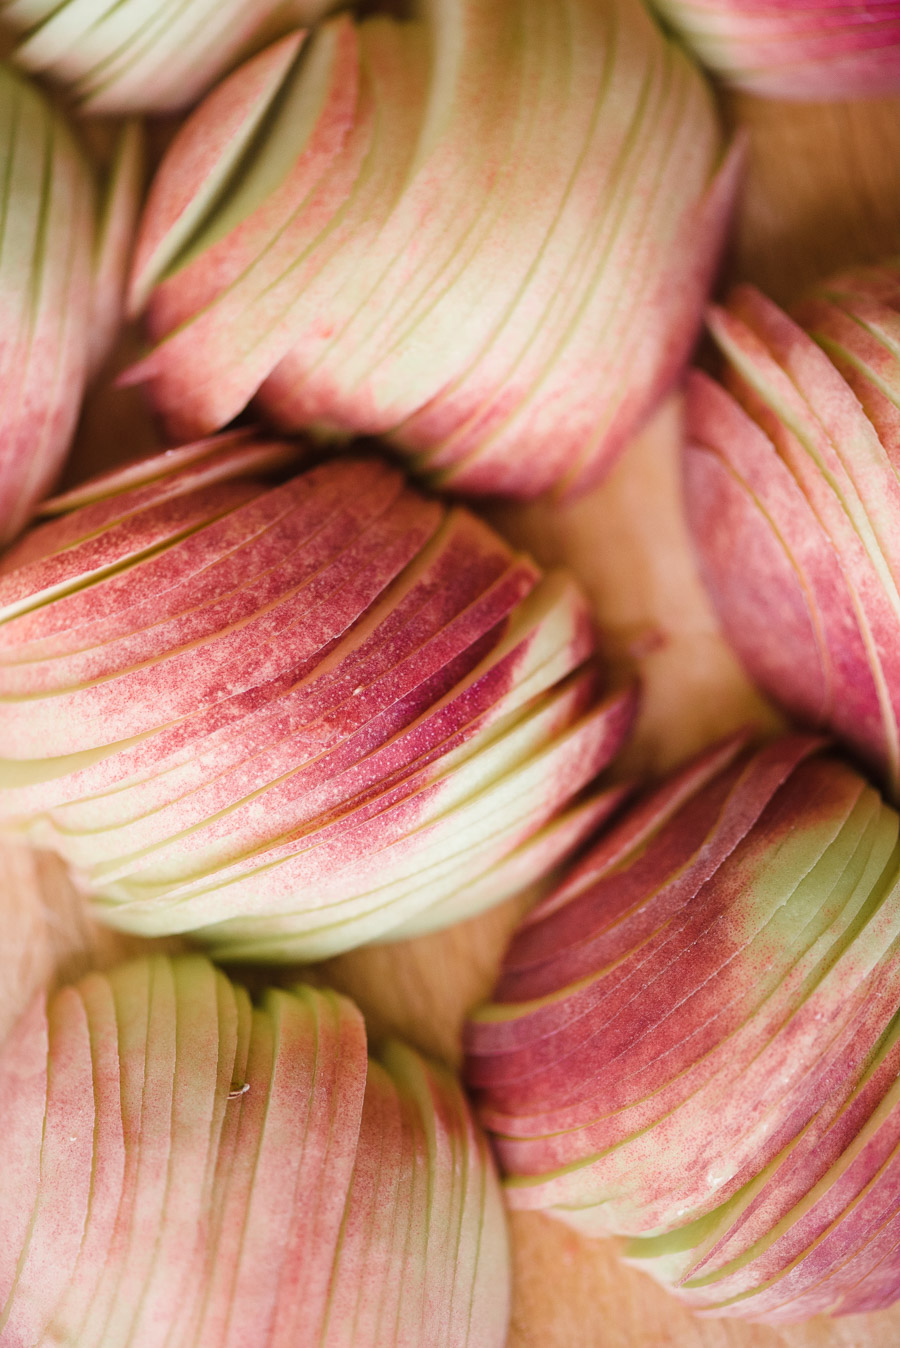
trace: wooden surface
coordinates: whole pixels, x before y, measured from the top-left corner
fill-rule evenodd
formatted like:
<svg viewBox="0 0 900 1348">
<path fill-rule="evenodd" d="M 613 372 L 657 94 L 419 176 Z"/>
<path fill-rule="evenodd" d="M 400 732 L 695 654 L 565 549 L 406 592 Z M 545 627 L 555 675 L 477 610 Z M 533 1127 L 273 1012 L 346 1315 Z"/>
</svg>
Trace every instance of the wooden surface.
<svg viewBox="0 0 900 1348">
<path fill-rule="evenodd" d="M 723 643 L 697 580 L 680 516 L 677 463 L 680 409 L 673 400 L 634 445 L 604 487 L 573 507 L 502 508 L 492 512 L 498 523 L 546 562 L 569 561 L 594 596 L 613 667 L 638 667 L 644 682 L 645 700 L 639 730 L 623 769 L 659 771 L 709 740 L 746 720 L 775 725 L 776 718 L 752 692 Z M 830 268 L 900 250 L 900 101 L 836 107 L 788 107 L 741 98 L 725 109 L 731 121 L 749 128 L 748 174 L 726 275 L 754 279 L 783 301 Z M 900 1311 L 776 1330 L 733 1322 L 694 1319 L 649 1280 L 617 1263 L 615 1242 L 585 1242 L 548 1219 L 530 1215 L 514 1218 L 515 1302 L 510 1348 L 838 1348 L 893 1348 L 900 1343 Z M 376 1035 L 388 1029 L 404 1033 L 421 1046 L 453 1061 L 464 1010 L 488 992 L 505 938 L 525 900 L 519 900 L 452 931 L 406 944 L 356 952 L 319 967 L 313 975 L 357 996 Z M 0 1036 L 38 985 L 69 978 L 92 964 L 107 964 L 142 943 L 124 941 L 93 926 L 57 861 L 4 842 L 0 847 Z M 149 447 L 153 435 L 136 393 L 105 392 L 88 406 L 71 476 Z"/>
</svg>

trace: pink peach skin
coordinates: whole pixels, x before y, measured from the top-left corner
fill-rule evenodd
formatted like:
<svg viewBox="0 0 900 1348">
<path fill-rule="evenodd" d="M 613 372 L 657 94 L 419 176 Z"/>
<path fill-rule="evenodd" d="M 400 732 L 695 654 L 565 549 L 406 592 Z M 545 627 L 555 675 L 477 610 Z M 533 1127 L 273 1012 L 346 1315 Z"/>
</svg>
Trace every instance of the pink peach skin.
<svg viewBox="0 0 900 1348">
<path fill-rule="evenodd" d="M 827 101 L 885 96 L 900 92 L 900 7 L 895 0 L 735 0 L 653 0 L 657 8 L 710 68 L 731 84 L 760 96 L 794 100 Z"/>
</svg>

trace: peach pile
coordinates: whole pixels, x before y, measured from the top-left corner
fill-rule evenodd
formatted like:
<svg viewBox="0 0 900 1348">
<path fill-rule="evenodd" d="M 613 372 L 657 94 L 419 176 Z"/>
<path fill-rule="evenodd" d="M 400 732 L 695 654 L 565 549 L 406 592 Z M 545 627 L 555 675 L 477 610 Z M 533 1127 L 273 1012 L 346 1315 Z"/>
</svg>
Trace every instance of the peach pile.
<svg viewBox="0 0 900 1348">
<path fill-rule="evenodd" d="M 744 166 L 765 179 L 765 105 L 715 93 L 687 48 L 735 87 L 802 100 L 900 92 L 900 0 L 654 0 L 580 0 L 361 0 L 356 13 L 332 0 L 0 0 L 0 282 L 0 828 L 63 859 L 23 857 L 40 916 L 0 930 L 0 991 L 16 1014 L 32 990 L 108 940 L 142 957 L 36 998 L 0 1047 L 0 1348 L 505 1348 L 512 1263 L 492 1156 L 453 1074 L 394 1042 L 371 1058 L 361 1012 L 335 992 L 270 988 L 255 1002 L 188 943 L 232 963 L 317 961 L 381 941 L 401 944 L 341 961 L 328 978 L 356 989 L 375 1016 L 455 1052 L 446 1025 L 419 1023 L 403 999 L 448 1016 L 441 930 L 516 895 L 515 929 L 492 998 L 465 1023 L 466 1077 L 496 1149 L 511 1207 L 550 1213 L 582 1234 L 626 1237 L 626 1256 L 700 1314 L 778 1321 L 879 1310 L 900 1298 L 900 600 L 900 263 L 843 271 L 787 314 L 748 284 L 706 312 L 715 346 L 688 378 L 684 531 L 669 478 L 618 481 L 587 507 L 563 500 L 595 484 L 686 371 L 720 262 Z M 690 571 L 689 533 L 722 625 L 753 680 L 798 726 L 769 744 L 751 727 L 646 788 L 624 774 L 674 760 L 663 709 L 691 745 L 736 726 L 731 693 L 755 707 Z M 546 500 L 503 519 L 541 558 L 578 557 L 586 576 L 544 569 L 461 503 L 460 495 Z M 36 975 L 31 938 L 55 925 L 60 895 L 82 926 L 77 951 L 59 940 Z M 488 923 L 459 935 L 468 988 L 490 986 Z M 743 275 L 750 236 L 776 238 L 766 199 L 742 206 L 734 252 Z M 690 647 L 692 695 L 660 687 Z M 855 113 L 823 109 L 855 148 Z M 637 620 L 618 583 L 654 596 Z M 612 637 L 608 677 L 592 595 Z"/>
</svg>

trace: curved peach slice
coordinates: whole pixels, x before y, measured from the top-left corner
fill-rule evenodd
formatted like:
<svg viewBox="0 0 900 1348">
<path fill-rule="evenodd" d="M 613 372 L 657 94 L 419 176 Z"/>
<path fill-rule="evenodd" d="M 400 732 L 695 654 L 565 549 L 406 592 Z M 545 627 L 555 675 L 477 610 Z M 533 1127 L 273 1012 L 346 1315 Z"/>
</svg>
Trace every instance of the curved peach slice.
<svg viewBox="0 0 900 1348">
<path fill-rule="evenodd" d="M 127 1247 L 129 1229 L 135 1202 L 135 1187 L 138 1167 L 148 1046 L 149 1006 L 152 984 L 157 971 L 152 960 L 143 960 L 114 969 L 106 976 L 113 998 L 118 1037 L 120 1106 L 125 1161 L 123 1177 L 112 1236 L 108 1244 L 96 1285 L 77 1331 L 79 1340 L 87 1343 L 102 1342 L 105 1324 L 115 1302 L 119 1267 Z"/>
<path fill-rule="evenodd" d="M 161 661 L 135 667 L 134 671 L 90 682 L 84 687 L 33 697 L 34 717 L 21 718 L 21 700 L 13 696 L 0 701 L 0 733 L 11 757 L 32 756 L 40 740 L 45 755 L 74 747 L 86 749 L 107 745 L 177 720 L 200 707 L 255 686 L 318 655 L 334 639 L 341 636 L 381 594 L 389 582 L 412 561 L 423 542 L 433 533 L 435 513 L 414 500 L 403 502 L 403 515 L 384 524 L 387 535 L 375 561 L 344 576 L 338 566 L 301 592 L 294 604 L 290 597 L 254 606 L 201 645 L 177 649 Z M 176 511 L 174 528 L 187 530 L 183 511 Z M 155 700 L 164 689 L 168 695 L 161 710 Z"/>
<path fill-rule="evenodd" d="M 178 619 L 234 592 L 256 576 L 270 572 L 295 553 L 310 550 L 320 565 L 328 555 L 323 546 L 330 529 L 352 537 L 352 523 L 357 517 L 376 516 L 399 497 L 403 489 L 402 479 L 372 465 L 351 462 L 334 466 L 324 483 L 315 470 L 252 498 L 178 542 L 99 581 L 7 620 L 0 628 L 0 651 L 11 666 L 63 657 L 151 629 L 157 632 L 165 621 Z M 353 485 L 358 482 L 367 499 L 365 505 L 354 497 Z M 169 644 L 160 642 L 160 654 Z"/>
<path fill-rule="evenodd" d="M 896 317 L 892 309 L 872 296 L 858 293 L 846 298 L 840 292 L 840 279 L 824 287 L 797 307 L 795 316 L 825 353 L 858 399 L 889 457 L 894 460 L 900 444 L 900 414 L 895 391 L 900 380 L 900 365 L 889 329 Z"/>
<path fill-rule="evenodd" d="M 397 1283 L 388 1272 L 393 1229 L 397 1218 L 397 1191 L 401 1161 L 399 1109 L 396 1092 L 379 1063 L 369 1060 L 357 1150 L 334 1257 L 333 1270 L 321 1332 L 321 1343 L 329 1348 L 350 1348 L 357 1342 L 377 1341 L 375 1330 L 381 1306 L 387 1298 L 398 1293 Z"/>
<path fill-rule="evenodd" d="M 48 1057 L 48 1029 L 45 997 L 38 995 L 17 1023 L 0 1050 L 0 1133 L 5 1196 L 3 1238 L 0 1242 L 0 1315 L 5 1314 L 16 1277 L 17 1266 L 33 1220 L 40 1183 L 41 1149 L 47 1103 Z"/>
<path fill-rule="evenodd" d="M 40 1176 L 34 1204 L 4 1309 L 0 1313 L 0 1331 L 13 1342 L 38 1342 L 52 1325 L 54 1313 L 76 1268 L 82 1244 L 89 1207 L 94 1147 L 95 1111 L 90 1041 L 85 1008 L 73 989 L 67 988 L 58 993 L 47 1006 L 47 1095 L 40 1154 Z"/>
<path fill-rule="evenodd" d="M 115 1004 L 109 982 L 103 975 L 89 974 L 76 985 L 76 990 L 84 1005 L 90 1038 L 96 1118 L 95 1122 L 93 1168 L 84 1237 L 76 1266 L 53 1318 L 54 1333 L 76 1338 L 86 1317 L 99 1282 L 107 1252 L 112 1242 L 119 1206 L 122 1201 L 126 1162 L 123 1123 L 119 1036 Z"/>
<path fill-rule="evenodd" d="M 202 112 L 184 124 L 169 148 L 170 177 L 156 178 L 146 204 L 134 250 L 128 298 L 128 315 L 133 318 L 141 311 L 152 289 L 239 170 L 247 150 L 278 95 L 305 38 L 297 32 L 272 45 L 224 80 L 202 105 Z"/>
<path fill-rule="evenodd" d="M 176 1308 L 183 1314 L 201 1287 L 206 1253 L 203 1232 L 209 1206 L 213 1164 L 218 1153 L 220 1129 L 233 1079 L 236 1042 L 236 1022 L 230 1031 L 222 992 L 230 988 L 225 978 L 198 956 L 173 962 L 176 1034 L 171 1127 L 165 1187 L 155 1239 L 151 1240 L 152 1258 L 134 1307 L 130 1341 L 139 1347 L 165 1344 Z"/>
<path fill-rule="evenodd" d="M 125 1187 L 125 1229 L 117 1230 L 105 1270 L 111 1296 L 100 1332 L 112 1342 L 127 1340 L 132 1333 L 144 1286 L 154 1261 L 157 1237 L 164 1208 L 172 1137 L 174 1092 L 177 1062 L 176 976 L 171 961 L 159 956 L 151 962 L 143 1011 L 146 1017 L 144 1074 L 141 1086 L 139 1135 L 135 1146 L 129 1136 L 135 1154 L 133 1171 L 126 1176 Z M 137 1002 L 142 988 L 131 989 L 127 975 L 121 969 L 117 993 Z"/>
<path fill-rule="evenodd" d="M 144 165 L 145 153 L 143 129 L 138 121 L 124 123 L 120 133 L 102 204 L 94 247 L 94 280 L 90 335 L 89 374 L 93 376 L 99 371 L 113 347 L 123 322 L 125 303 L 125 289 L 140 209 L 145 171 Z"/>
<path fill-rule="evenodd" d="M 164 878 L 166 862 L 172 862 L 172 880 L 201 871 L 209 871 L 271 842 L 278 841 L 331 814 L 346 802 L 343 792 L 330 801 L 328 784 L 318 791 L 307 791 L 303 774 L 289 771 L 309 746 L 314 751 L 319 734 L 315 721 L 308 736 L 299 733 L 282 749 L 281 760 L 270 754 L 267 761 L 253 764 L 258 772 L 256 789 L 248 794 L 243 772 L 237 797 L 229 799 L 226 783 L 219 782 L 213 809 L 198 809 L 193 821 L 190 801 L 181 802 L 167 830 L 165 816 L 154 820 L 153 834 L 139 821 L 135 829 L 125 831 L 120 844 L 123 850 L 104 865 L 103 839 L 89 846 L 96 884 L 105 884 L 128 872 L 147 873 L 147 880 Z M 414 782 L 409 773 L 393 774 L 387 770 L 366 790 L 349 796 L 391 792 L 400 781 Z M 488 592 L 487 602 L 495 601 L 507 608 L 519 596 L 520 578 L 507 585 L 505 600 Z M 405 672 L 402 668 L 388 672 L 390 695 L 407 692 Z M 471 617 L 490 632 L 495 625 L 493 613 L 484 614 L 485 605 L 473 605 Z M 443 744 L 441 756 L 433 755 L 443 771 L 453 765 L 452 740 Z M 129 855 L 129 835 L 141 849 Z M 458 638 L 454 633 L 453 640 L 468 646 L 468 634 Z M 421 662 L 432 658 L 426 647 Z M 437 657 L 440 662 L 446 658 L 446 647 Z M 365 712 L 364 699 L 358 699 L 361 711 Z M 418 668 L 412 677 L 418 678 L 422 671 Z M 266 810 L 260 819 L 260 805 Z"/>
<path fill-rule="evenodd" d="M 421 1257 L 421 1283 L 423 1291 L 420 1334 L 423 1342 L 449 1342 L 448 1321 L 453 1297 L 435 1297 L 431 1288 L 445 1285 L 455 1272 L 455 1259 L 459 1216 L 454 1199 L 456 1172 L 454 1152 L 453 1120 L 446 1112 L 446 1103 L 435 1079 L 436 1069 L 428 1069 L 418 1056 L 403 1046 L 391 1043 L 382 1052 L 381 1059 L 396 1084 L 401 1097 L 409 1100 L 417 1112 L 424 1137 L 428 1168 L 426 1212 L 423 1231 L 417 1233 L 421 1241 L 421 1252 L 411 1251 L 413 1258 Z"/>
<path fill-rule="evenodd" d="M 569 878 L 565 887 L 531 913 L 514 938 L 506 957 L 497 1000 L 512 1003 L 542 997 L 547 990 L 562 987 L 613 961 L 690 903 L 704 884 L 739 845 L 796 765 L 816 747 L 814 741 L 786 740 L 749 760 L 739 759 L 725 772 L 721 754 L 706 757 L 693 769 L 686 770 L 683 786 L 694 789 L 694 799 L 686 801 L 665 787 L 646 800 L 640 828 L 634 829 L 640 803 Z M 719 773 L 708 785 L 698 779 L 697 769 Z M 488 1032 L 495 1049 L 500 1047 L 500 1024 Z M 477 1020 L 471 1025 L 473 1049 L 477 1042 Z M 740 746 L 734 743 L 723 750 L 731 757 Z"/>
<path fill-rule="evenodd" d="M 3 390 L 0 448 L 0 539 L 7 543 L 25 525 L 58 472 L 73 435 L 86 380 L 92 296 L 92 251 L 94 239 L 94 190 L 89 171 L 63 119 L 30 84 L 4 65 L 0 71 L 0 143 L 6 168 L 2 190 L 3 228 L 0 244 L 0 300 L 4 328 L 0 344 L 0 386 Z"/>
<path fill-rule="evenodd" d="M 293 1211 L 293 1230 L 284 1254 L 285 1262 L 273 1332 L 273 1344 L 288 1346 L 302 1337 L 312 1339 L 321 1335 L 332 1276 L 332 1270 L 357 1154 L 367 1074 L 365 1029 L 358 1011 L 352 1004 L 334 994 L 300 987 L 296 994 L 313 1004 L 317 1036 L 315 1080 Z"/>
<path fill-rule="evenodd" d="M 170 571 L 187 571 L 166 589 L 161 559 L 154 557 L 93 587 L 78 606 L 83 616 L 92 598 L 99 612 L 126 592 L 139 600 L 104 624 L 96 619 L 92 629 L 82 622 L 80 639 L 68 648 L 45 637 L 38 653 L 18 620 L 9 624 L 10 657 L 0 665 L 0 686 L 5 694 L 67 692 L 92 682 L 128 675 L 137 666 L 169 660 L 182 649 L 222 638 L 243 620 L 297 598 L 310 605 L 327 593 L 326 580 L 336 588 L 388 547 L 392 533 L 405 524 L 415 540 L 415 524 L 428 519 L 428 511 L 395 481 L 380 482 L 369 477 L 366 502 L 341 503 L 338 482 L 333 493 L 311 492 L 311 500 L 282 488 L 257 496 L 171 546 L 163 555 Z M 260 527 L 260 516 L 278 511 L 275 520 Z M 69 615 L 58 614 L 61 622 L 71 618 L 74 596 L 69 596 Z M 63 599 L 52 608 L 67 606 Z"/>
</svg>

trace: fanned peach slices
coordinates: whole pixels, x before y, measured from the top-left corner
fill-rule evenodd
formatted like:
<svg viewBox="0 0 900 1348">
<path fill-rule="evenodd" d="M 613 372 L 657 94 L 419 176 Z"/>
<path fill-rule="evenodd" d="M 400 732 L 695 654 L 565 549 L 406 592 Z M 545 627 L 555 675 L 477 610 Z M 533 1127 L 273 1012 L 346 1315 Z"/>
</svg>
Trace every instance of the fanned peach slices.
<svg viewBox="0 0 900 1348">
<path fill-rule="evenodd" d="M 633 687 L 603 696 L 587 599 L 568 575 L 543 573 L 465 509 L 440 504 L 409 488 L 400 472 L 375 456 L 338 458 L 273 484 L 265 475 L 286 470 L 298 448 L 237 433 L 170 451 L 96 480 L 44 506 L 51 518 L 24 537 L 0 568 L 0 816 L 66 856 L 103 919 L 142 935 L 195 931 L 229 958 L 317 958 L 366 941 L 431 929 L 478 911 L 533 881 L 576 847 L 621 798 L 621 789 L 580 794 L 623 744 L 636 708 Z"/>
<path fill-rule="evenodd" d="M 83 979 L 33 1003 L 0 1050 L 0 1341 L 8 1345 L 69 1344 L 87 1348 L 376 1348 L 503 1348 L 509 1307 L 509 1264 L 502 1204 L 489 1153 L 451 1073 L 396 1042 L 369 1060 L 363 1019 L 352 1003 L 331 992 L 304 987 L 267 991 L 256 1004 L 203 958 L 152 956 Z"/>
<path fill-rule="evenodd" d="M 702 1313 L 779 1321 L 876 1310 L 900 1298 L 900 854 L 897 814 L 861 777 L 806 737 L 791 737 L 749 754 L 735 740 L 710 751 L 639 802 L 520 927 L 506 955 L 493 1002 L 476 1012 L 467 1029 L 468 1075 L 508 1176 L 507 1196 L 514 1209 L 544 1209 L 584 1232 L 628 1235 L 626 1254 Z"/>
<path fill-rule="evenodd" d="M 726 632 L 754 680 L 804 723 L 836 735 L 877 773 L 894 799 L 900 789 L 900 267 L 887 264 L 843 273 L 820 285 L 790 317 L 750 285 L 737 288 L 725 307 L 711 310 L 710 328 L 726 359 L 724 388 L 699 371 L 690 376 L 685 499 L 703 572 Z"/>
<path fill-rule="evenodd" d="M 250 400 L 281 429 L 314 429 L 324 435 L 381 434 L 408 453 L 417 470 L 456 490 L 529 497 L 555 486 L 582 486 L 596 479 L 677 377 L 694 341 L 728 215 L 737 166 L 734 155 L 721 164 L 722 141 L 709 91 L 679 46 L 667 40 L 635 0 L 436 0 L 413 8 L 411 18 L 334 18 L 310 37 L 288 36 L 249 61 L 210 94 L 175 138 L 151 189 L 132 274 L 132 311 L 145 308 L 154 349 L 130 376 L 144 381 L 174 436 L 203 436 L 229 423 Z"/>
</svg>

